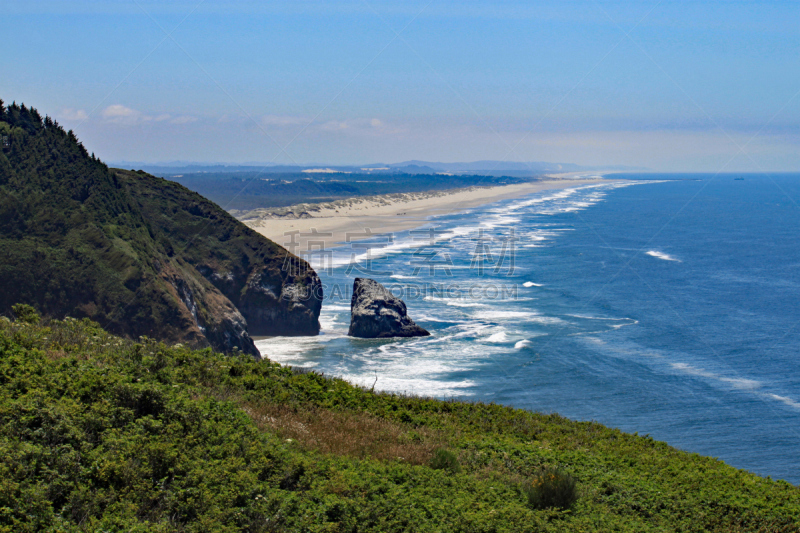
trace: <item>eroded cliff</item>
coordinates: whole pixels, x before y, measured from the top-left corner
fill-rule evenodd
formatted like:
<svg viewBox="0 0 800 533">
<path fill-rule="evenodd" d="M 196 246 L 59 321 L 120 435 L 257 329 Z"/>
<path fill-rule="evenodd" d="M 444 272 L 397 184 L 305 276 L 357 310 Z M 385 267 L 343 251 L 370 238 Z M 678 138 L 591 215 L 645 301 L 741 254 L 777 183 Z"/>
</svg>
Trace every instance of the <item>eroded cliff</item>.
<svg viewBox="0 0 800 533">
<path fill-rule="evenodd" d="M 306 262 L 244 226 L 218 206 L 179 185 L 139 172 L 112 170 L 85 150 L 72 132 L 66 132 L 56 122 L 25 106 L 4 106 L 0 100 L 0 277 L 0 313 L 8 313 L 14 303 L 29 303 L 50 317 L 88 317 L 115 333 L 134 338 L 144 336 L 227 352 L 238 350 L 259 356 L 251 335 L 310 335 L 318 333 L 322 288 L 318 277 Z"/>
</svg>

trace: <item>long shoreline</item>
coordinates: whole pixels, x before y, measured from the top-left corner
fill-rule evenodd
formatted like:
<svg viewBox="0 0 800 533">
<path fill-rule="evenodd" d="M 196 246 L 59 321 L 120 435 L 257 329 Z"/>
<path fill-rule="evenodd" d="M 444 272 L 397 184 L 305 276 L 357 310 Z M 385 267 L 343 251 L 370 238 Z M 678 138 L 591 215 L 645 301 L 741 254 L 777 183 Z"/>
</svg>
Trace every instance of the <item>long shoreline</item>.
<svg viewBox="0 0 800 533">
<path fill-rule="evenodd" d="M 257 232 L 273 241 L 298 253 L 322 248 L 327 249 L 365 238 L 368 234 L 393 233 L 412 229 L 425 225 L 430 217 L 452 213 L 502 200 L 522 197 L 538 192 L 614 181 L 600 177 L 588 179 L 576 179 L 562 175 L 554 179 L 512 185 L 488 187 L 475 187 L 446 191 L 434 191 L 427 193 L 408 193 L 346 199 L 322 204 L 303 204 L 289 208 L 264 209 L 251 211 L 242 217 L 242 221 Z"/>
</svg>

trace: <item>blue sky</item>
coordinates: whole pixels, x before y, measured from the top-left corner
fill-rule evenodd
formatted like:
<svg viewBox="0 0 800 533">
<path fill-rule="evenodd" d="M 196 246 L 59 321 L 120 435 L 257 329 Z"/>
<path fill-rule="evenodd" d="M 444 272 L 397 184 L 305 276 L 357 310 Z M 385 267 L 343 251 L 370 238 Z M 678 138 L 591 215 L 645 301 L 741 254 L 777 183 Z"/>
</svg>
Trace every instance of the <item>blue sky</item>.
<svg viewBox="0 0 800 533">
<path fill-rule="evenodd" d="M 360 164 L 418 159 L 438 161 L 500 160 L 569 162 L 588 165 L 635 165 L 660 170 L 800 170 L 800 2 L 664 1 L 455 2 L 435 0 L 330 2 L 221 0 L 158 2 L 147 0 L 29 0 L 25 2 L 0 0 L 4 32 L 0 69 L 0 98 L 31 104 L 75 130 L 86 146 L 104 160 Z"/>
</svg>

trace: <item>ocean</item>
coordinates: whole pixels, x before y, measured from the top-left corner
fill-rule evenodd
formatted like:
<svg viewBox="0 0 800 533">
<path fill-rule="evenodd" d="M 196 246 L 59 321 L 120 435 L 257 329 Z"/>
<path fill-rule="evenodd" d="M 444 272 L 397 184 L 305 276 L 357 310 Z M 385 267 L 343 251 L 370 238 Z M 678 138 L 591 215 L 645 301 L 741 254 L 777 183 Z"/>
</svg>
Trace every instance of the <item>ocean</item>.
<svg viewBox="0 0 800 533">
<path fill-rule="evenodd" d="M 664 441 L 683 450 L 718 457 L 733 466 L 800 484 L 800 204 L 800 174 L 626 175 L 622 181 L 544 192 L 433 218 L 425 227 L 322 251 L 310 256 L 325 285 L 326 297 L 321 314 L 322 334 L 316 337 L 276 337 L 256 342 L 263 355 L 280 363 L 309 368 L 378 390 L 497 403 L 582 420 L 591 420 Z M 355 277 L 373 277 L 406 301 L 410 317 L 433 334 L 423 339 L 368 340 L 347 338 L 352 281 Z"/>
</svg>

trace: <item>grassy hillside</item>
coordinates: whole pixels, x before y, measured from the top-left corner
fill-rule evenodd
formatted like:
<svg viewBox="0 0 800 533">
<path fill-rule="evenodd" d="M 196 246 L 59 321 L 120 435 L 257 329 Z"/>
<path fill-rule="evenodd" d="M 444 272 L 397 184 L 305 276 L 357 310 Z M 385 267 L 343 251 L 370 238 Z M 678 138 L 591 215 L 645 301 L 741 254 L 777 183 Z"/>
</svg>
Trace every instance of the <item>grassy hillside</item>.
<svg viewBox="0 0 800 533">
<path fill-rule="evenodd" d="M 135 343 L 112 336 L 88 320 L 40 321 L 30 309 L 17 308 L 18 320 L 0 319 L 0 531 L 302 531 L 315 532 L 708 531 L 800 531 L 800 489 L 787 483 L 762 478 L 707 457 L 682 452 L 647 437 L 634 436 L 594 423 L 576 422 L 491 404 L 452 402 L 374 393 L 311 372 L 300 372 L 271 363 L 160 344 L 147 338 Z M 562 497 L 563 507 L 548 507 L 548 496 L 568 493 L 570 479 L 575 481 L 577 501 Z"/>
</svg>

